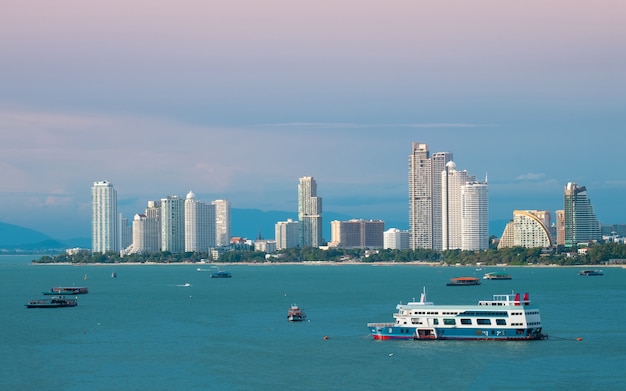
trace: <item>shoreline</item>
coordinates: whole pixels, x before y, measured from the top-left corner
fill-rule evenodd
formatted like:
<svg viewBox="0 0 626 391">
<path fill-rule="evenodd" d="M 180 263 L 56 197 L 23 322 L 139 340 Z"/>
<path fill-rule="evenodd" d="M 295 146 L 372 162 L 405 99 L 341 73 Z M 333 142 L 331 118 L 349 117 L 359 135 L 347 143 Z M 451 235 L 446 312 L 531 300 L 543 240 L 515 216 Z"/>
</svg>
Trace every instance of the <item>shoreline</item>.
<svg viewBox="0 0 626 391">
<path fill-rule="evenodd" d="M 87 263 L 72 263 L 68 262 L 48 263 L 39 263 L 31 262 L 31 265 L 38 266 L 139 266 L 143 265 L 160 266 L 195 266 L 199 267 L 203 266 L 210 267 L 233 266 L 241 265 L 244 266 L 282 266 L 286 265 L 307 266 L 342 266 L 347 265 L 384 266 L 414 266 L 456 268 L 478 267 L 475 265 L 443 265 L 439 262 L 423 262 L 419 261 L 407 262 L 359 262 L 349 261 L 345 262 L 323 261 L 308 261 L 306 262 L 233 262 L 221 263 L 177 262 L 173 263 L 151 262 Z M 481 265 L 480 269 L 497 268 L 579 268 L 583 269 L 588 268 L 626 268 L 626 265 L 621 265 L 617 264 L 613 265 L 598 264 L 578 265 L 559 265 L 555 264 L 543 265 L 518 265 L 499 264 L 495 265 Z"/>
</svg>

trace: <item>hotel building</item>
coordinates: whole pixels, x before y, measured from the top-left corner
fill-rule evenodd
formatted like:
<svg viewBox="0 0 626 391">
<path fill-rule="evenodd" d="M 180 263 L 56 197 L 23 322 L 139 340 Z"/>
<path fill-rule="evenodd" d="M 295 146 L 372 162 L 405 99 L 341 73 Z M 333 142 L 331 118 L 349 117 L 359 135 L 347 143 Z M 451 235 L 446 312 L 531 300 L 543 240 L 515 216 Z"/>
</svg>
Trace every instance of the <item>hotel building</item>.
<svg viewBox="0 0 626 391">
<path fill-rule="evenodd" d="M 513 220 L 507 223 L 498 245 L 498 249 L 514 247 L 537 248 L 537 247 L 546 248 L 552 246 L 552 240 L 549 229 L 550 225 L 550 212 L 543 210 L 515 210 L 513 213 Z"/>
<path fill-rule="evenodd" d="M 358 220 L 354 219 L 347 221 L 338 221 L 336 220 L 331 222 L 331 231 L 332 239 L 328 246 L 347 248 L 383 248 L 384 226 L 384 222 L 380 220 L 371 220 L 367 221 L 362 219 Z"/>
<path fill-rule="evenodd" d="M 275 223 L 275 234 L 276 246 L 277 250 L 280 250 L 288 248 L 295 248 L 299 246 L 299 222 L 288 219 L 287 221 L 279 222 Z"/>
</svg>

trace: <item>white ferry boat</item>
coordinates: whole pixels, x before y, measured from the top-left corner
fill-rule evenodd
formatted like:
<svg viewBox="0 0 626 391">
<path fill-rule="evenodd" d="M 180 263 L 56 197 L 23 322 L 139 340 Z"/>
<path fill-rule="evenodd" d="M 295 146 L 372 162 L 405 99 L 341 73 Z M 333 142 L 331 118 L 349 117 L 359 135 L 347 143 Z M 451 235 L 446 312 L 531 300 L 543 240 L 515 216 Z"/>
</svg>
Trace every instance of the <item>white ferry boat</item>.
<svg viewBox="0 0 626 391">
<path fill-rule="evenodd" d="M 393 314 L 396 322 L 390 323 L 367 323 L 374 340 L 388 340 L 392 339 L 405 340 L 534 340 L 544 339 L 548 336 L 542 333 L 542 327 L 539 309 L 531 305 L 528 292 L 524 294 L 522 300 L 519 293 L 499 295 L 494 295 L 492 300 L 479 301 L 477 305 L 437 305 L 426 301 L 425 289 L 419 302 L 401 303 L 396 306 L 397 312 Z"/>
</svg>

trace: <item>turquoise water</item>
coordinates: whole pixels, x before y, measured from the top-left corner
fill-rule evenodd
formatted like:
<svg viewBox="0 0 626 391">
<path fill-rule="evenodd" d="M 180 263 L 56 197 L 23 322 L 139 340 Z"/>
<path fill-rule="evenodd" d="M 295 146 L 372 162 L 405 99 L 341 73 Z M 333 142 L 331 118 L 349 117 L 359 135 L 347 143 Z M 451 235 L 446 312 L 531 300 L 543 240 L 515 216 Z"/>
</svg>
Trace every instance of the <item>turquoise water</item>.
<svg viewBox="0 0 626 391">
<path fill-rule="evenodd" d="M 604 277 L 580 277 L 573 268 L 506 268 L 513 278 L 509 281 L 486 281 L 475 287 L 445 287 L 450 277 L 484 274 L 471 268 L 446 268 L 404 265 L 384 266 L 360 265 L 329 266 L 311 265 L 231 266 L 232 279 L 211 279 L 209 272 L 198 272 L 194 265 L 30 266 L 30 257 L 4 256 L 0 258 L 2 316 L 0 322 L 0 389 L 5 390 L 360 390 L 399 389 L 520 390 L 563 390 L 620 389 L 626 384 L 626 330 L 626 269 L 606 268 Z M 369 336 L 366 323 L 391 321 L 396 303 L 417 298 L 425 285 L 429 301 L 442 304 L 468 303 L 511 291 L 530 292 L 532 301 L 540 307 L 547 340 L 521 342 L 375 341 Z M 40 297 L 42 291 L 58 285 L 87 285 L 91 293 L 79 296 L 79 307 L 43 310 L 23 307 L 28 300 Z M 288 307 L 295 302 L 307 312 L 309 322 L 289 323 L 286 319 Z"/>
</svg>

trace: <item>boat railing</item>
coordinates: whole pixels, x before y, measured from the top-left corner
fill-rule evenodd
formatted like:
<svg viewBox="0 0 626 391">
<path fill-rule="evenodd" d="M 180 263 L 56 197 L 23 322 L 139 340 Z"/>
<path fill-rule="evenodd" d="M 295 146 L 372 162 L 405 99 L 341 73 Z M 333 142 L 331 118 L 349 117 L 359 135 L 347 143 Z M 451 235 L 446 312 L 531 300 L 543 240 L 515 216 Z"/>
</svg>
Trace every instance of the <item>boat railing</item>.
<svg viewBox="0 0 626 391">
<path fill-rule="evenodd" d="M 395 324 L 391 322 L 384 322 L 382 323 L 368 323 L 367 326 L 370 327 L 393 327 Z"/>
</svg>

